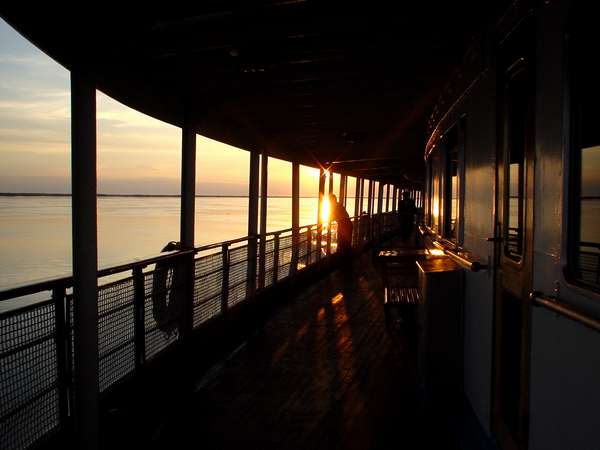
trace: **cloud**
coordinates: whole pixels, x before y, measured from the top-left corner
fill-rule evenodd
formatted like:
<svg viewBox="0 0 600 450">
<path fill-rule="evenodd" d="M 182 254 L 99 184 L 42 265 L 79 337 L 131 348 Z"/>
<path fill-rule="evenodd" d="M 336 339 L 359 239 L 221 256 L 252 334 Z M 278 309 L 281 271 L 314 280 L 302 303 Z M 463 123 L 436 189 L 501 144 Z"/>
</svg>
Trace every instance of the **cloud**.
<svg viewBox="0 0 600 450">
<path fill-rule="evenodd" d="M 5 65 L 12 65 L 25 66 L 31 68 L 52 68 L 57 63 L 43 54 L 22 54 L 0 53 L 0 64 Z"/>
</svg>

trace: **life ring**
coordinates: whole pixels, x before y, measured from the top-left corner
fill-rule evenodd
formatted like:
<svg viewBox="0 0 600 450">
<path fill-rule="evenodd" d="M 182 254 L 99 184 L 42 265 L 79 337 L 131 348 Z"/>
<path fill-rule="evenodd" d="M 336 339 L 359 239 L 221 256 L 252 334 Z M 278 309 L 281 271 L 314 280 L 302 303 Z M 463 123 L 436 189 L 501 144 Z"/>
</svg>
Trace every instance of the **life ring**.
<svg viewBox="0 0 600 450">
<path fill-rule="evenodd" d="M 178 331 L 181 322 L 180 317 L 182 310 L 182 301 L 183 273 L 177 261 L 167 260 L 163 260 L 156 263 L 152 279 L 152 309 L 153 317 L 159 330 L 169 335 Z M 180 243 L 175 241 L 170 241 L 160 252 L 180 250 Z"/>
</svg>

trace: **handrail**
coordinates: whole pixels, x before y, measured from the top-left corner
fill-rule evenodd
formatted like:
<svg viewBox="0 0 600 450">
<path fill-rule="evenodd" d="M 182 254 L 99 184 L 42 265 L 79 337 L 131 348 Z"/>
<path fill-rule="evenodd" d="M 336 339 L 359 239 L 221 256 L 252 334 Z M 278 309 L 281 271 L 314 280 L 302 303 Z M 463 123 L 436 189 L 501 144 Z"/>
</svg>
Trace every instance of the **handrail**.
<svg viewBox="0 0 600 450">
<path fill-rule="evenodd" d="M 189 250 L 169 252 L 140 260 L 101 269 L 97 273 L 98 278 L 120 273 L 140 267 L 143 268 L 161 261 L 182 257 L 191 253 L 196 254 L 200 252 L 224 247 L 222 245 L 232 245 L 237 243 L 259 239 L 259 235 L 255 236 L 246 236 L 228 240 L 217 243 L 200 246 Z M 73 286 L 73 278 L 70 274 L 69 276 L 55 277 L 26 284 L 22 284 L 6 289 L 0 289 L 0 301 L 8 300 L 45 291 L 50 291 L 57 287 L 68 288 Z M 281 230 L 273 231 L 266 233 L 266 236 L 277 235 L 284 233 L 293 231 L 293 227 Z M 320 224 L 300 225 L 299 230 L 305 229 L 310 230 L 317 226 L 319 230 Z"/>
<path fill-rule="evenodd" d="M 478 272 L 481 270 L 487 270 L 489 265 L 480 263 L 481 262 L 471 260 L 460 254 L 454 251 L 448 249 L 444 249 L 444 253 L 450 257 L 454 261 L 464 268 L 473 272 Z"/>
<path fill-rule="evenodd" d="M 67 288 L 73 286 L 73 276 L 69 276 L 47 279 L 28 284 L 20 285 L 6 289 L 0 291 L 0 301 L 21 297 L 43 291 L 49 291 L 57 287 Z M 162 261 L 185 256 L 194 253 L 194 250 L 183 250 L 185 251 L 170 252 L 141 260 L 102 269 L 97 272 L 98 278 L 115 274 L 131 270 L 137 267 L 144 267 Z"/>
<path fill-rule="evenodd" d="M 99 278 L 131 270 L 137 267 L 145 267 L 167 259 L 182 257 L 191 253 L 196 254 L 200 252 L 220 248 L 225 244 L 230 245 L 259 238 L 259 236 L 246 236 L 242 237 L 207 245 L 196 247 L 192 250 L 176 251 L 170 252 L 147 258 L 101 269 L 97 273 L 97 277 Z M 12 299 L 29 295 L 43 291 L 50 291 L 56 287 L 62 287 L 67 288 L 73 286 L 73 278 L 71 274 L 70 276 L 55 277 L 26 284 L 20 284 L 16 286 L 0 290 L 0 301 Z M 287 229 L 274 231 L 266 233 L 267 236 L 293 231 L 292 227 Z M 299 229 L 310 229 L 319 225 L 317 224 L 299 226 Z"/>
<path fill-rule="evenodd" d="M 423 236 L 427 236 L 431 234 L 431 233 L 428 228 L 423 224 L 418 224 L 418 229 L 419 233 Z"/>
<path fill-rule="evenodd" d="M 445 252 L 446 250 L 446 249 L 442 243 L 436 240 L 432 240 L 432 245 L 436 247 L 436 248 Z"/>
<path fill-rule="evenodd" d="M 600 319 L 593 317 L 582 311 L 576 309 L 564 303 L 560 302 L 559 298 L 552 296 L 548 296 L 539 291 L 532 291 L 529 296 L 530 301 L 536 306 L 548 309 L 558 314 L 562 315 L 591 329 L 600 332 Z"/>
<path fill-rule="evenodd" d="M 120 273 L 137 268 L 143 268 L 158 262 L 181 257 L 191 254 L 196 254 L 200 252 L 220 248 L 245 241 L 258 240 L 260 236 L 246 236 L 224 241 L 217 243 L 204 245 L 187 250 L 170 252 L 147 258 L 101 269 L 97 273 L 97 277 L 99 278 Z M 0 301 L 8 300 L 45 291 L 50 291 L 56 287 L 65 288 L 73 287 L 73 276 L 66 276 L 47 279 L 27 284 L 19 285 L 5 289 L 0 289 Z M 316 228 L 317 232 L 324 224 L 312 224 L 300 226 L 299 230 L 305 229 L 308 231 Z M 281 230 L 273 231 L 266 233 L 266 236 L 277 235 L 284 233 L 293 231 L 293 227 Z M 392 212 L 381 213 L 381 215 L 392 214 Z"/>
<path fill-rule="evenodd" d="M 430 236 L 432 245 L 441 250 L 455 262 L 463 268 L 472 272 L 478 272 L 482 270 L 489 270 L 489 265 L 469 258 L 465 255 L 460 253 L 459 249 L 455 244 L 434 239 L 437 236 L 435 232 L 425 225 L 421 224 L 419 226 L 419 232 L 424 236 Z M 451 244 L 456 248 L 449 248 L 449 244 Z"/>
</svg>

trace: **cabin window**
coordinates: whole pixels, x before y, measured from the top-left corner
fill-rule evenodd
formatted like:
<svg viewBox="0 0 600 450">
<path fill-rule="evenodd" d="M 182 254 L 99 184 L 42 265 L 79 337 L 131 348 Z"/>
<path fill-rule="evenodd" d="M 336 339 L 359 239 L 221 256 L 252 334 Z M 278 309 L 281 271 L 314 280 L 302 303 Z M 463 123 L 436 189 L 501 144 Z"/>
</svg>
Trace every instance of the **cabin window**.
<svg viewBox="0 0 600 450">
<path fill-rule="evenodd" d="M 505 182 L 504 186 L 505 198 L 504 240 L 505 244 L 504 248 L 506 256 L 519 262 L 523 255 L 523 250 L 525 219 L 524 197 L 525 191 L 525 160 L 527 115 L 528 111 L 527 104 L 527 87 L 526 72 L 524 68 L 512 74 L 508 82 L 506 111 L 505 134 L 506 143 L 505 152 Z"/>
<path fill-rule="evenodd" d="M 570 179 L 571 209 L 569 229 L 570 272 L 578 280 L 595 289 L 600 288 L 600 127 L 600 114 L 598 107 L 600 100 L 600 88 L 595 71 L 589 71 L 589 57 L 596 52 L 593 28 L 582 28 L 578 26 L 579 33 L 592 35 L 575 35 L 572 41 L 573 49 L 572 59 L 574 64 L 572 83 L 573 113 L 573 138 Z"/>
<path fill-rule="evenodd" d="M 432 227 L 436 234 L 442 234 L 441 226 L 443 210 L 442 193 L 442 181 L 443 177 L 442 164 L 442 159 L 437 152 L 432 158 L 432 181 L 431 198 L 432 206 L 431 204 Z"/>
<path fill-rule="evenodd" d="M 430 156 L 427 160 L 427 180 L 426 193 L 427 193 L 425 206 L 426 210 L 426 224 L 430 227 L 432 227 L 432 189 L 433 171 L 432 160 Z"/>
<path fill-rule="evenodd" d="M 447 239 L 457 244 L 462 241 L 462 201 L 464 185 L 464 145 L 465 117 L 463 117 L 447 131 L 442 139 L 442 147 L 445 152 L 444 156 L 445 160 L 443 178 L 443 236 Z"/>
<path fill-rule="evenodd" d="M 580 148 L 580 177 L 579 216 L 579 238 L 575 248 L 577 253 L 576 263 L 578 279 L 600 286 L 600 157 L 600 139 L 596 139 L 596 144 Z"/>
<path fill-rule="evenodd" d="M 446 134 L 444 138 L 444 146 L 446 151 L 445 192 L 444 199 L 445 201 L 444 236 L 448 239 L 454 242 L 459 242 L 460 209 L 461 205 L 460 199 L 461 177 L 461 147 L 459 138 L 460 128 L 456 123 Z"/>
</svg>

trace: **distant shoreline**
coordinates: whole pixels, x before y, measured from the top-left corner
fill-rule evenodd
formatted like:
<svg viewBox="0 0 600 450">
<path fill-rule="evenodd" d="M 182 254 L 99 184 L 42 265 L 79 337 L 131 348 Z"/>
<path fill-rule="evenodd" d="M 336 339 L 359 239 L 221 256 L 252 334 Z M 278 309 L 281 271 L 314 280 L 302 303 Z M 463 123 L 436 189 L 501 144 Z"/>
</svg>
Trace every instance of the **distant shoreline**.
<svg viewBox="0 0 600 450">
<path fill-rule="evenodd" d="M 180 195 L 168 194 L 105 194 L 101 193 L 96 195 L 99 197 L 126 197 L 149 198 L 180 198 Z M 0 197 L 71 197 L 71 194 L 59 193 L 0 193 Z M 248 198 L 248 195 L 213 195 L 199 194 L 194 197 L 201 198 Z M 291 198 L 291 196 L 269 195 L 269 198 Z M 300 198 L 316 198 L 318 197 L 302 196 Z"/>
</svg>

